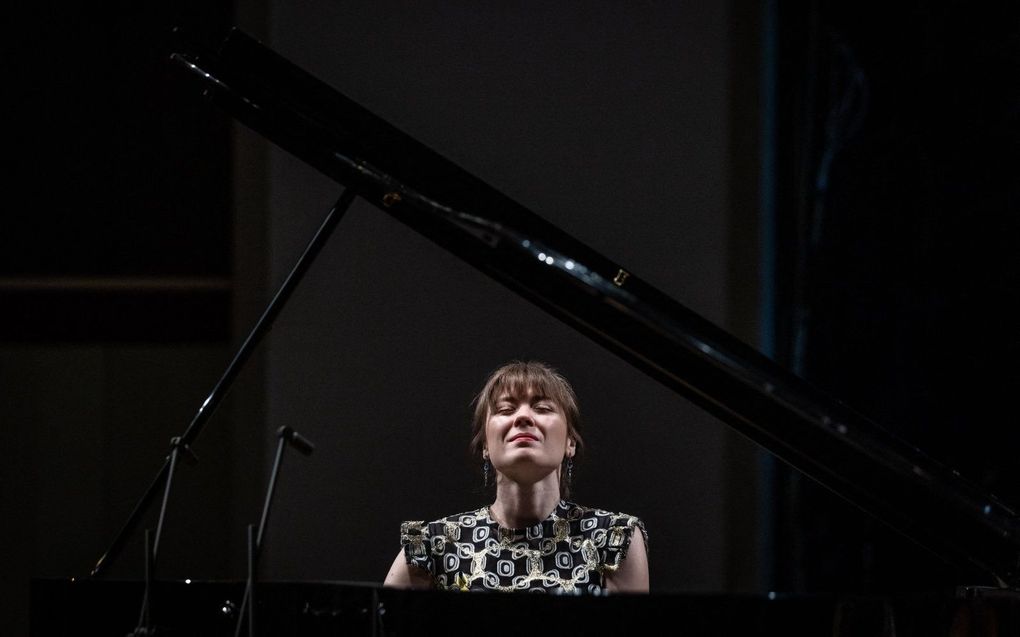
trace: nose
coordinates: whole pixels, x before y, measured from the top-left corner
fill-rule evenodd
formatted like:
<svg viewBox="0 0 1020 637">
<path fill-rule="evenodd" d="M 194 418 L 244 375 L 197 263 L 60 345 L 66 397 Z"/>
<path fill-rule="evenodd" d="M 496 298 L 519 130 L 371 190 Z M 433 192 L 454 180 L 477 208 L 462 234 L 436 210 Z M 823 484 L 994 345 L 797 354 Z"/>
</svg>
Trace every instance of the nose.
<svg viewBox="0 0 1020 637">
<path fill-rule="evenodd" d="M 522 426 L 529 425 L 533 426 L 535 424 L 531 407 L 525 404 L 520 406 L 514 416 L 513 424 Z"/>
</svg>

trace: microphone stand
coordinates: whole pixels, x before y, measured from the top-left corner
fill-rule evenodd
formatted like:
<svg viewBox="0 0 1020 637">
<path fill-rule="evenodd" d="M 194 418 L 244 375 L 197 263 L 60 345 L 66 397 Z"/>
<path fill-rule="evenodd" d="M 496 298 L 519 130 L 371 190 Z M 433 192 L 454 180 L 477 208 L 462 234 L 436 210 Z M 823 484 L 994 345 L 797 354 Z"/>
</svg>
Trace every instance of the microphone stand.
<svg viewBox="0 0 1020 637">
<path fill-rule="evenodd" d="M 263 538 L 273 496 L 275 492 L 276 482 L 282 463 L 284 449 L 288 443 L 293 446 L 306 457 L 314 451 L 314 445 L 290 427 L 284 426 L 277 430 L 278 444 L 275 459 L 256 535 L 251 524 L 247 525 L 247 545 L 248 549 L 247 560 L 248 571 L 246 586 L 233 637 L 240 637 L 242 628 L 247 618 L 248 636 L 255 637 L 255 615 L 254 586 L 260 553 L 263 546 Z"/>
<path fill-rule="evenodd" d="M 184 445 L 192 444 L 229 389 L 231 384 L 262 338 L 271 327 L 274 320 L 357 195 L 353 189 L 345 188 L 299 259 L 211 392 L 202 404 L 188 427 L 178 440 Z M 110 563 L 122 551 L 127 539 L 136 527 L 143 514 L 148 508 L 160 487 L 166 485 L 165 500 L 169 487 L 169 477 L 173 459 L 168 457 L 108 549 L 99 559 L 89 574 L 93 577 L 101 575 Z"/>
<path fill-rule="evenodd" d="M 171 441 L 171 450 L 168 456 L 169 468 L 154 539 L 153 541 L 149 528 L 145 530 L 144 589 L 142 605 L 138 623 L 130 635 L 153 635 L 157 633 L 151 625 L 151 591 L 154 575 L 159 544 L 165 519 L 167 504 L 169 498 L 170 488 L 180 452 L 184 451 L 185 457 L 192 465 L 197 463 L 197 458 L 188 445 L 184 444 L 180 437 L 173 437 Z"/>
</svg>

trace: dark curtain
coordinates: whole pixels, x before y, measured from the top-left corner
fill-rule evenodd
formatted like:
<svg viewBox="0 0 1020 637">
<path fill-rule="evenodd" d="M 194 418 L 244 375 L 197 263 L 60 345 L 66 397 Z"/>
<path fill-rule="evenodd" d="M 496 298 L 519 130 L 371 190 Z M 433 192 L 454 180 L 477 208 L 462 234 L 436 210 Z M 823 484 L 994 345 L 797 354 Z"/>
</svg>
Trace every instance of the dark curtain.
<svg viewBox="0 0 1020 637">
<path fill-rule="evenodd" d="M 852 3 L 819 1 L 782 4 L 778 18 L 778 275 L 779 300 L 777 338 L 779 357 L 799 373 L 1007 502 L 1020 504 L 1020 439 L 1012 398 L 1020 387 L 1015 361 L 1019 355 L 1017 249 L 1020 190 L 1020 5 L 953 2 Z M 964 584 L 989 584 L 976 573 L 959 572 L 793 471 L 782 470 L 778 481 L 777 586 L 805 590 L 917 590 Z"/>
</svg>

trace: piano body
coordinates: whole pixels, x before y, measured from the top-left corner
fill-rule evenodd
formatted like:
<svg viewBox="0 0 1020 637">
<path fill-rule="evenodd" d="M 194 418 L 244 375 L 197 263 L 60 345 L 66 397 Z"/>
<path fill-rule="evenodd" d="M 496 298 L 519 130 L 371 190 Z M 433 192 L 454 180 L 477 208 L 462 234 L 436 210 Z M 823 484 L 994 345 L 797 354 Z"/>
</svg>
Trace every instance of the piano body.
<svg viewBox="0 0 1020 637">
<path fill-rule="evenodd" d="M 753 440 L 775 456 L 961 569 L 986 575 L 985 586 L 962 581 L 957 596 L 741 595 L 725 596 L 662 594 L 590 598 L 459 595 L 390 590 L 367 584 L 335 582 L 260 582 L 260 624 L 296 634 L 413 634 L 447 632 L 453 617 L 469 625 L 485 622 L 488 634 L 515 634 L 541 617 L 551 622 L 568 612 L 580 635 L 599 628 L 650 630 L 657 615 L 682 616 L 687 634 L 824 634 L 847 635 L 1008 634 L 1020 627 L 1020 518 L 1010 507 L 852 409 L 826 395 L 644 281 L 439 155 L 240 31 L 234 30 L 217 52 L 183 48 L 173 57 L 205 96 L 229 114 L 349 190 L 556 317 Z M 95 580 L 36 580 L 33 584 L 33 635 L 64 635 L 89 627 L 128 630 L 136 618 L 140 583 Z M 232 629 L 239 582 L 156 582 L 156 598 L 167 609 L 168 634 L 225 634 Z M 135 531 L 130 520 L 123 533 Z M 149 491 L 158 492 L 159 477 Z"/>
<path fill-rule="evenodd" d="M 562 635 L 644 634 L 727 635 L 784 635 L 792 637 L 950 636 L 955 637 L 1015 635 L 1020 625 L 1020 603 L 1013 597 L 985 592 L 972 596 L 955 597 L 930 594 L 866 595 L 834 594 L 703 594 L 660 593 L 597 597 L 536 595 L 524 593 L 499 594 L 401 590 L 356 582 L 270 581 L 258 586 L 262 601 L 256 626 L 258 634 L 307 636 L 330 635 L 397 636 L 450 634 L 451 626 L 485 626 L 485 634 L 510 637 L 534 630 L 535 626 L 553 626 Z M 53 636 L 88 634 L 126 635 L 135 624 L 144 586 L 136 581 L 54 580 L 35 580 L 32 593 L 46 602 L 33 607 L 32 635 Z M 165 581 L 152 590 L 158 604 L 152 610 L 164 619 L 155 623 L 156 634 L 219 637 L 234 634 L 244 581 Z"/>
</svg>

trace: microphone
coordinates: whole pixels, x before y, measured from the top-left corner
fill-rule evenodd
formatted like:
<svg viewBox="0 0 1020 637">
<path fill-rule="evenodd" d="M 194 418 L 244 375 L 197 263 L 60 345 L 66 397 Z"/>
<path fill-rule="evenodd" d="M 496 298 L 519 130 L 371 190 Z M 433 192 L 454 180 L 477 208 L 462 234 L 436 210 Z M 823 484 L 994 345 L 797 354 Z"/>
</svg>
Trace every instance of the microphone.
<svg viewBox="0 0 1020 637">
<path fill-rule="evenodd" d="M 294 429 L 288 426 L 281 426 L 277 432 L 277 436 L 286 440 L 296 449 L 305 456 L 311 455 L 315 448 L 314 444 L 304 437 Z"/>
</svg>

